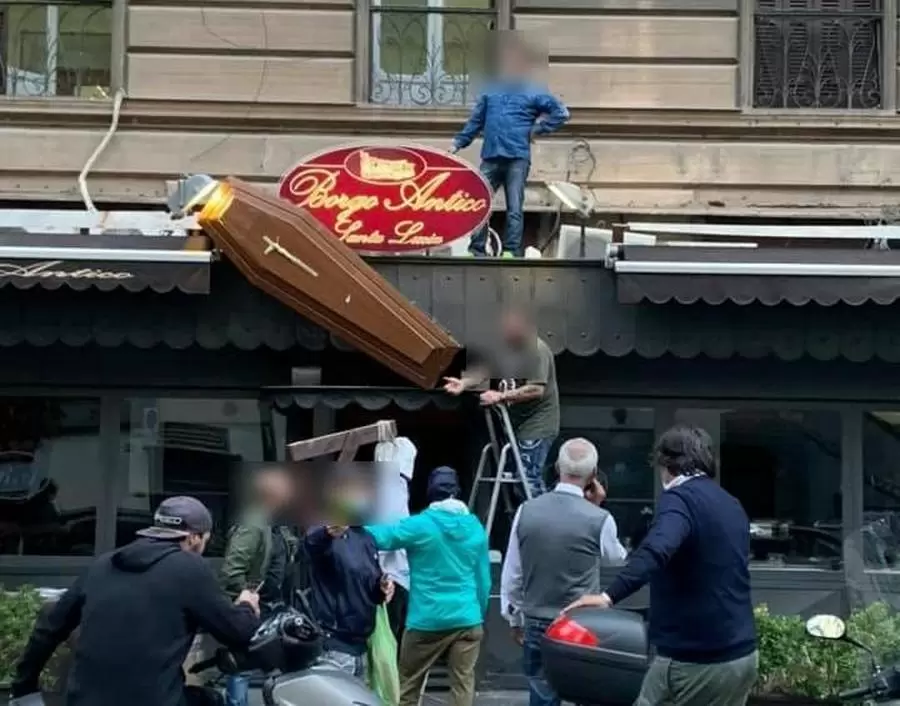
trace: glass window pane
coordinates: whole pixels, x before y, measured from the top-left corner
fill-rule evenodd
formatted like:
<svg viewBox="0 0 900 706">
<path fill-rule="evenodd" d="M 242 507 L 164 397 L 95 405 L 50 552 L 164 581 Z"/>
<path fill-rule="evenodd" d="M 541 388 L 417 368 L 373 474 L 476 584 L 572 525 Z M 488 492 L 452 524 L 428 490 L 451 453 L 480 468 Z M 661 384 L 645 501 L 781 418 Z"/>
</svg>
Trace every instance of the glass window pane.
<svg viewBox="0 0 900 706">
<path fill-rule="evenodd" d="M 70 5 L 24 5 L 16 4 L 0 9 L 0 87 L 0 94 L 29 96 L 52 95 L 103 98 L 108 96 L 110 83 L 111 45 L 111 9 L 107 6 L 94 4 Z"/>
<path fill-rule="evenodd" d="M 863 490 L 863 524 L 860 538 L 866 567 L 873 569 L 900 569 L 900 469 L 896 460 L 900 457 L 900 411 L 874 411 L 865 414 L 863 432 L 864 445 L 863 450 L 864 483 Z"/>
<path fill-rule="evenodd" d="M 491 33 L 490 24 L 493 17 L 484 15 L 474 14 L 461 15 L 447 14 L 442 17 L 443 71 L 452 76 L 466 77 L 484 74 L 487 54 L 487 40 Z"/>
<path fill-rule="evenodd" d="M 842 554 L 841 481 L 841 422 L 839 413 L 828 411 L 799 411 L 739 409 L 735 410 L 678 410 L 676 421 L 705 428 L 719 444 L 720 484 L 741 502 L 751 521 L 751 549 L 753 562 L 773 567 L 803 566 L 826 569 L 839 569 Z"/>
<path fill-rule="evenodd" d="M 647 460 L 654 442 L 654 414 L 652 409 L 634 409 L 603 407 L 575 402 L 565 403 L 561 410 L 561 432 L 556 447 L 551 451 L 550 458 L 555 460 L 559 444 L 570 438 L 582 437 L 591 441 L 597 448 L 599 457 L 599 469 L 607 475 L 609 482 L 608 496 L 606 507 L 615 517 L 621 542 L 628 548 L 636 546 L 643 537 L 652 513 L 655 491 L 655 478 Z"/>
<path fill-rule="evenodd" d="M 5 555 L 88 556 L 94 555 L 97 505 L 104 492 L 99 461 L 99 430 L 100 404 L 98 399 L 24 398 L 0 397 L 0 552 Z"/>
<path fill-rule="evenodd" d="M 154 510 L 163 499 L 176 495 L 189 495 L 198 498 L 210 509 L 214 519 L 213 537 L 207 549 L 208 556 L 222 556 L 228 530 L 240 509 L 249 468 L 264 461 L 262 420 L 256 399 L 133 399 L 126 402 L 123 412 L 123 435 L 122 480 L 117 515 L 116 541 L 119 546 L 133 540 L 136 531 L 151 524 Z M 283 433 L 284 423 L 273 424 L 273 432 Z M 284 436 L 275 439 L 275 448 L 284 448 Z"/>
<path fill-rule="evenodd" d="M 430 45 L 428 35 L 428 14 L 421 12 L 380 12 L 380 32 L 378 37 L 379 53 L 378 70 L 388 74 L 406 76 L 424 74 L 427 70 Z"/>
</svg>

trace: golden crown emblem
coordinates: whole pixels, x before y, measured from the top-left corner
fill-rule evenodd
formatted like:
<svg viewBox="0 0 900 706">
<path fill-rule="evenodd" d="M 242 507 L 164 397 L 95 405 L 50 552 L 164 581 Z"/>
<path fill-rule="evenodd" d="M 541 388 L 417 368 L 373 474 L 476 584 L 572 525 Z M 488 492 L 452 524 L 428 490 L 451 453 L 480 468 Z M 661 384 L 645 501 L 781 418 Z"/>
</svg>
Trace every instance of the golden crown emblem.
<svg viewBox="0 0 900 706">
<path fill-rule="evenodd" d="M 415 165 L 408 160 L 396 159 L 385 159 L 372 156 L 368 152 L 360 150 L 360 174 L 363 179 L 374 181 L 402 181 L 414 178 L 416 174 Z"/>
</svg>

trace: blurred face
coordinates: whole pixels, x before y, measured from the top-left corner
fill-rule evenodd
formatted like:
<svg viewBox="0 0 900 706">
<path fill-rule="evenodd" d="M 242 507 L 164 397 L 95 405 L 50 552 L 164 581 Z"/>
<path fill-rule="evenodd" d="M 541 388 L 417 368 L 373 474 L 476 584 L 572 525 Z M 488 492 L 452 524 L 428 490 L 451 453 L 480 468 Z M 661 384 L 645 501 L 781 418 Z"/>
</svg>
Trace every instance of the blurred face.
<svg viewBox="0 0 900 706">
<path fill-rule="evenodd" d="M 501 50 L 501 70 L 505 76 L 514 77 L 523 77 L 528 74 L 530 67 L 530 63 L 524 49 L 514 40 L 511 39 L 506 41 Z"/>
<path fill-rule="evenodd" d="M 517 313 L 511 313 L 504 316 L 501 326 L 503 338 L 506 343 L 514 347 L 521 347 L 527 343 L 531 335 L 531 329 L 528 323 L 522 315 Z"/>
<path fill-rule="evenodd" d="M 359 477 L 345 478 L 336 483 L 332 488 L 330 496 L 332 511 L 337 517 L 333 519 L 339 524 L 343 522 L 355 523 L 365 521 L 369 517 L 373 504 L 373 489 L 367 478 Z"/>
<path fill-rule="evenodd" d="M 292 499 L 293 487 L 291 480 L 287 472 L 280 470 L 272 470 L 261 474 L 256 480 L 255 486 L 257 497 L 261 505 L 272 513 L 279 513 L 287 509 Z"/>
</svg>

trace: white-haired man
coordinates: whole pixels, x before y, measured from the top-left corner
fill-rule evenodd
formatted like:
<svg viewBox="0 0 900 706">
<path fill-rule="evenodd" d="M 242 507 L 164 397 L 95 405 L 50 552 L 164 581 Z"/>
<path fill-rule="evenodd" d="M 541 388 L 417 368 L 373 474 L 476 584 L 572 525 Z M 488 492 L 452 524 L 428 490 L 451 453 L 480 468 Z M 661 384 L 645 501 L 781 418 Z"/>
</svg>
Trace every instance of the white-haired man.
<svg viewBox="0 0 900 706">
<path fill-rule="evenodd" d="M 523 503 L 514 519 L 501 577 L 501 608 L 511 625 L 517 641 L 523 648 L 523 662 L 530 693 L 530 706 L 560 706 L 559 698 L 544 678 L 541 656 L 541 637 L 549 625 L 570 602 L 592 591 L 586 587 L 599 585 L 599 568 L 601 564 L 620 564 L 626 559 L 626 552 L 619 542 L 616 524 L 609 512 L 585 498 L 585 493 L 594 490 L 599 455 L 593 444 L 585 438 L 567 440 L 560 448 L 556 464 L 559 480 L 555 490 Z"/>
</svg>

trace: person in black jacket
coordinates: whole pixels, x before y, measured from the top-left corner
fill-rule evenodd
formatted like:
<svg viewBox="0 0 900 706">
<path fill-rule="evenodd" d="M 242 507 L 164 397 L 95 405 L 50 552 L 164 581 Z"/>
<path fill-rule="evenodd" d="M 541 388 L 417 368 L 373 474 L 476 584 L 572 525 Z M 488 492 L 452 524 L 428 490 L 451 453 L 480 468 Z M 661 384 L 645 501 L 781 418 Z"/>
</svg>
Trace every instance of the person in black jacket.
<svg viewBox="0 0 900 706">
<path fill-rule="evenodd" d="M 309 561 L 311 582 L 309 602 L 314 618 L 328 633 L 324 658 L 339 668 L 357 677 L 364 676 L 364 659 L 368 640 L 375 628 L 377 607 L 392 595 L 393 585 L 382 573 L 377 549 L 373 539 L 361 526 L 370 513 L 372 502 L 370 489 L 357 470 L 335 470 L 335 482 L 330 495 L 329 523 L 312 527 L 306 534 L 304 541 Z"/>
<path fill-rule="evenodd" d="M 139 531 L 137 540 L 96 560 L 36 625 L 17 668 L 12 686 L 13 698 L 37 692 L 39 675 L 55 650 L 79 627 L 66 699 L 67 706 L 105 706 L 116 703 L 131 706 L 185 706 L 194 701 L 184 684 L 183 665 L 198 629 L 209 633 L 228 648 L 237 649 L 247 646 L 258 626 L 258 595 L 247 590 L 239 595 L 236 604 L 228 600 L 218 585 L 214 573 L 201 556 L 212 530 L 212 518 L 206 507 L 195 498 L 181 496 L 165 500 L 154 515 L 155 526 Z"/>
</svg>

